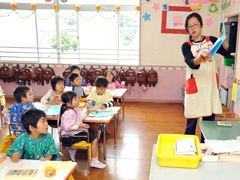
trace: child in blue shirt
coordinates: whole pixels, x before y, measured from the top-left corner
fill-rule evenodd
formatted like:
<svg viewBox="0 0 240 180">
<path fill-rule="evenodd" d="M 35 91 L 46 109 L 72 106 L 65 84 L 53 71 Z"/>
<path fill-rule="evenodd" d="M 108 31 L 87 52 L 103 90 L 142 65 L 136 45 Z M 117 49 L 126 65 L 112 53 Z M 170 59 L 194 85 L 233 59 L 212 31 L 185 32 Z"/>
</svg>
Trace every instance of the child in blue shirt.
<svg viewBox="0 0 240 180">
<path fill-rule="evenodd" d="M 30 87 L 26 86 L 18 86 L 15 90 L 13 94 L 15 99 L 18 102 L 13 103 L 13 105 L 8 109 L 8 113 L 10 116 L 10 123 L 20 123 L 19 125 L 12 125 L 13 130 L 14 129 L 23 130 L 23 131 L 13 131 L 14 135 L 17 136 L 18 136 L 24 133 L 24 127 L 21 125 L 21 118 L 24 113 L 29 109 L 35 109 L 34 105 L 32 104 L 34 101 L 34 96 Z"/>
<path fill-rule="evenodd" d="M 22 123 L 26 131 L 26 132 L 19 136 L 14 142 L 7 152 L 7 155 L 15 162 L 19 160 L 20 159 L 31 159 L 44 161 L 51 160 L 59 160 L 57 154 L 58 156 L 58 151 L 57 151 L 53 137 L 48 132 L 48 124 L 47 120 L 46 115 L 42 110 L 35 109 L 31 109 L 29 110 L 23 114 L 22 119 Z"/>
<path fill-rule="evenodd" d="M 86 97 L 84 90 L 81 86 L 82 82 L 81 76 L 80 75 L 76 73 L 73 73 L 69 75 L 69 79 L 73 85 L 74 85 L 72 90 L 77 94 L 77 98 L 81 98 L 82 100 L 80 101 L 85 101 L 88 99 L 85 99 Z"/>
<path fill-rule="evenodd" d="M 78 65 L 73 65 L 70 67 L 71 73 L 76 73 L 80 75 L 82 82 L 81 86 L 82 85 L 83 86 L 87 86 L 87 84 L 84 79 L 80 74 L 80 67 L 79 69 Z M 64 81 L 66 82 L 66 86 L 73 86 L 74 88 L 74 86 L 71 82 L 69 78 L 69 77 Z"/>
</svg>

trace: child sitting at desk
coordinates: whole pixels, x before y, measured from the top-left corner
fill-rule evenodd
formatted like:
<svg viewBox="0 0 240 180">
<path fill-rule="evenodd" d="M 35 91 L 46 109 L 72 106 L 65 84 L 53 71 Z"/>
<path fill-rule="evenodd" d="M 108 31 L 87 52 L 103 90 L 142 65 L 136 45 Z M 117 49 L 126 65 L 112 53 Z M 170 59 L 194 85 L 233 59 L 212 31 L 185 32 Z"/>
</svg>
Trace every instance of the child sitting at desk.
<svg viewBox="0 0 240 180">
<path fill-rule="evenodd" d="M 107 88 L 111 90 L 115 90 L 116 88 L 120 88 L 122 89 L 123 87 L 118 81 L 115 77 L 112 71 L 106 71 L 105 73 L 105 77 L 108 81 L 108 86 Z M 116 98 L 112 98 L 114 99 L 114 102 L 118 103 L 118 102 L 122 103 L 121 99 Z"/>
<path fill-rule="evenodd" d="M 80 67 L 79 69 L 78 65 L 73 65 L 70 67 L 71 73 L 76 73 L 80 75 Z M 73 86 L 74 88 L 74 86 L 71 82 L 68 76 L 66 80 L 65 83 L 66 81 L 66 86 Z M 82 86 L 87 86 L 87 84 L 82 76 L 80 76 L 82 81 L 82 85 L 81 83 Z"/>
<path fill-rule="evenodd" d="M 62 141 L 63 146 L 67 146 L 68 147 L 75 143 L 82 141 L 87 141 L 87 138 L 81 137 L 73 137 L 75 136 L 86 135 L 86 134 L 88 130 L 89 136 L 89 141 L 91 144 L 91 155 L 92 153 L 91 167 L 100 168 L 105 168 L 106 164 L 101 163 L 97 158 L 98 141 L 94 132 L 89 126 L 88 124 L 83 123 L 83 121 L 89 114 L 89 112 L 95 111 L 97 110 L 93 110 L 89 109 L 85 112 L 81 112 L 78 107 L 79 106 L 79 102 L 76 93 L 72 91 L 68 91 L 63 93 L 61 98 L 63 103 L 61 107 L 61 110 L 58 122 L 58 129 L 59 133 L 63 136 Z M 69 149 L 69 153 L 72 160 L 75 161 L 75 157 L 76 149 Z"/>
<path fill-rule="evenodd" d="M 72 90 L 77 94 L 77 99 L 78 97 L 79 101 L 84 101 L 88 100 L 86 98 L 86 96 L 82 87 L 81 88 L 82 80 L 80 75 L 76 73 L 73 73 L 69 75 L 69 79 L 74 86 L 73 86 Z"/>
<path fill-rule="evenodd" d="M 106 78 L 102 76 L 100 76 L 96 79 L 95 86 L 96 84 L 96 89 L 91 91 L 91 92 L 87 99 L 86 106 L 87 109 L 92 108 L 98 108 L 102 110 L 103 110 L 114 105 L 113 98 L 110 92 L 111 91 L 106 90 L 107 88 L 108 82 Z M 98 128 L 98 124 L 96 123 L 91 123 L 91 128 L 95 131 L 93 132 L 98 133 L 98 139 L 100 138 L 101 132 Z M 106 133 L 109 134 L 109 133 L 110 132 Z"/>
<path fill-rule="evenodd" d="M 111 90 L 113 90 L 117 88 L 123 88 L 117 80 L 114 75 L 112 71 L 106 71 L 105 74 L 105 78 L 107 79 L 108 83 L 108 87 L 107 88 Z"/>
<path fill-rule="evenodd" d="M 17 129 L 19 130 L 17 131 L 12 130 L 15 136 L 18 136 L 24 133 L 25 131 L 23 125 L 21 125 L 21 118 L 24 113 L 29 109 L 35 109 L 34 105 L 32 104 L 34 101 L 34 96 L 30 87 L 26 86 L 18 86 L 15 90 L 13 94 L 15 99 L 18 102 L 13 103 L 13 105 L 8 109 L 8 113 L 10 116 L 10 123 L 20 123 L 11 125 L 12 127 L 12 129 Z M 24 131 L 21 131 L 22 130 Z"/>
<path fill-rule="evenodd" d="M 11 157 L 11 159 L 15 162 L 19 160 L 20 159 L 31 159 L 44 161 L 49 160 L 59 160 L 57 154 L 58 156 L 58 151 L 57 151 L 53 137 L 48 133 L 48 125 L 46 115 L 42 110 L 35 109 L 31 109 L 29 110 L 23 114 L 22 119 L 22 123 L 26 131 L 27 132 L 23 134 L 16 139 L 13 144 L 7 152 L 7 155 Z"/>
<path fill-rule="evenodd" d="M 61 100 L 61 96 L 64 90 L 65 86 L 65 81 L 63 77 L 59 76 L 56 76 L 52 78 L 51 83 L 52 89 L 48 91 L 46 95 L 44 95 L 41 99 L 41 103 L 44 105 L 60 105 L 62 103 Z"/>
</svg>

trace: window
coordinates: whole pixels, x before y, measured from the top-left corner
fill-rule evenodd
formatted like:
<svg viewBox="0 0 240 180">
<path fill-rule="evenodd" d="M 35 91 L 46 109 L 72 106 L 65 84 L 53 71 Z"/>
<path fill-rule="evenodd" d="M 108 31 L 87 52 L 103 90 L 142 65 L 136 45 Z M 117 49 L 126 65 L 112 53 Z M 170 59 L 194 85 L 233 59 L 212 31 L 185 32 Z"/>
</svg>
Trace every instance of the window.
<svg viewBox="0 0 240 180">
<path fill-rule="evenodd" d="M 28 16 L 32 13 L 29 13 L 29 11 L 19 10 L 17 15 L 15 12 L 11 12 L 12 14 L 8 16 L 8 14 L 10 14 L 9 10 L 1 10 L 1 14 L 2 13 L 7 17 L 5 17 L 0 18 L 0 24 L 5 25 L 0 28 L 0 40 L 1 38 L 0 45 L 0 55 L 1 61 L 16 61 L 33 62 L 38 60 L 37 50 L 36 29 L 35 23 L 35 19 L 34 17 L 30 17 Z M 28 23 L 26 23 L 26 18 L 29 17 L 28 19 L 27 18 Z"/>
<path fill-rule="evenodd" d="M 76 2 L 82 6 L 78 14 L 75 9 L 76 1 L 72 0 L 65 1 L 63 0 L 48 0 L 49 2 L 42 0 L 35 0 L 37 7 L 35 13 L 29 8 L 31 4 L 23 0 L 14 0 L 18 5 L 16 10 L 12 11 L 11 7 L 5 3 L 14 2 L 10 0 L 2 0 L 0 3 L 0 24 L 4 24 L 4 28 L 0 28 L 0 61 L 4 62 L 8 61 L 31 62 L 50 63 L 79 64 L 97 64 L 138 65 L 139 63 L 139 14 L 135 9 L 136 5 L 139 5 L 139 0 L 79 0 Z M 59 3 L 59 12 L 55 13 L 52 7 L 54 3 Z M 114 6 L 118 4 L 122 6 L 119 14 Z M 96 5 L 101 4 L 101 10 L 97 14 Z"/>
</svg>

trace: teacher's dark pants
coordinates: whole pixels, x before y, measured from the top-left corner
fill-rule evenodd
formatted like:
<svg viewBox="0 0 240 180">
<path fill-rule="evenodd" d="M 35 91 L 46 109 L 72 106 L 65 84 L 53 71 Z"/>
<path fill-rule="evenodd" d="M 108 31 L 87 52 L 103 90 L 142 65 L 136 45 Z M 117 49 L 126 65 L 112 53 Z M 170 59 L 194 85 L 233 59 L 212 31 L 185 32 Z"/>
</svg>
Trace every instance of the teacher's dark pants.
<svg viewBox="0 0 240 180">
<path fill-rule="evenodd" d="M 193 118 L 195 119 L 187 119 L 185 133 L 183 134 L 195 135 L 196 128 L 197 124 L 198 118 Z M 215 119 L 215 114 L 211 114 L 213 115 L 208 117 L 203 117 L 203 121 L 214 121 Z M 204 143 L 205 140 L 201 132 L 201 143 Z"/>
</svg>

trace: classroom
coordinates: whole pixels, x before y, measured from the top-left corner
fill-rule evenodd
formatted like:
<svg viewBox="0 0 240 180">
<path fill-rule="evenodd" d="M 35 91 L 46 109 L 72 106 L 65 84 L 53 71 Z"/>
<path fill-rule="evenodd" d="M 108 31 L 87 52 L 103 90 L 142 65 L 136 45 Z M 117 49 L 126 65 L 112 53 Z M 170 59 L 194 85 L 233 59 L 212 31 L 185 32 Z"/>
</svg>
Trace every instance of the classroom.
<svg viewBox="0 0 240 180">
<path fill-rule="evenodd" d="M 17 137 L 22 133 L 32 138 L 32 127 L 25 131 L 20 118 L 14 119 L 10 110 L 17 107 L 22 101 L 28 104 L 24 112 L 36 108 L 46 113 L 47 131 L 58 155 L 59 164 L 68 168 L 55 168 L 56 175 L 47 179 L 90 179 L 139 180 L 177 179 L 195 177 L 199 179 L 213 178 L 211 172 L 218 168 L 221 172 L 218 179 L 229 178 L 224 171 L 225 168 L 240 169 L 240 118 L 240 23 L 240 0 L 77 0 L 0 0 L 0 103 L 1 107 L 0 118 L 0 170 L 0 179 L 8 179 L 7 172 L 17 168 L 21 171 L 22 164 L 36 174 L 35 179 L 44 179 L 46 175 L 47 165 L 54 167 L 51 161 L 45 161 L 47 157 L 52 158 L 56 155 L 44 157 L 44 161 L 35 160 L 20 160 L 16 163 L 11 160 L 9 153 L 5 161 L 6 153 Z M 163 165 L 159 157 L 162 152 L 162 142 L 169 143 L 176 137 L 189 137 L 193 137 L 197 150 L 196 154 L 197 162 L 196 168 L 191 164 L 174 160 L 175 165 Z M 70 149 L 63 144 L 65 130 L 60 127 L 69 124 L 63 121 L 67 116 L 65 112 L 75 111 L 75 107 L 78 111 L 68 116 L 72 118 L 81 114 L 80 123 L 70 131 L 81 133 L 84 128 L 89 130 L 87 134 L 89 142 L 85 141 L 74 149 L 72 143 Z M 18 103 L 16 90 L 23 85 L 28 87 L 21 96 Z M 217 151 L 217 158 L 205 156 L 209 149 L 213 155 Z M 172 145 L 172 153 L 176 152 L 177 138 Z M 20 130 L 11 130 L 17 128 L 16 121 L 20 121 Z M 75 94 L 68 93 L 64 101 L 63 94 L 74 90 Z M 8 148 L 3 150 L 1 145 L 6 143 Z M 104 98 L 107 93 L 111 96 L 107 101 Z M 219 147 L 229 147 L 234 146 L 225 151 Z M 99 95 L 103 101 L 98 107 Z M 75 97 L 77 97 L 77 105 L 73 105 Z M 160 138 L 169 138 L 166 142 Z M 209 148 L 217 144 L 218 148 Z M 238 179 L 233 173 L 232 179 Z M 81 81 L 79 86 L 75 80 Z M 99 166 L 92 165 L 95 161 Z M 104 89 L 103 95 L 99 90 Z M 36 120 L 37 124 L 42 117 Z M 239 150 L 232 152 L 234 148 Z"/>
</svg>

